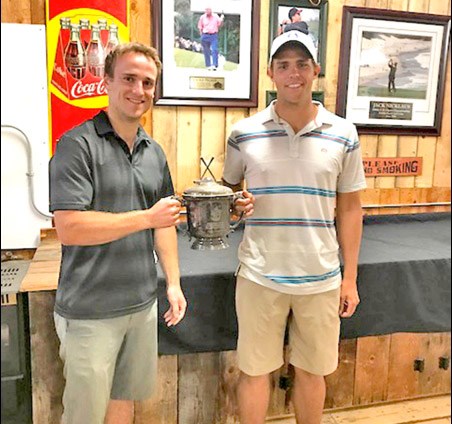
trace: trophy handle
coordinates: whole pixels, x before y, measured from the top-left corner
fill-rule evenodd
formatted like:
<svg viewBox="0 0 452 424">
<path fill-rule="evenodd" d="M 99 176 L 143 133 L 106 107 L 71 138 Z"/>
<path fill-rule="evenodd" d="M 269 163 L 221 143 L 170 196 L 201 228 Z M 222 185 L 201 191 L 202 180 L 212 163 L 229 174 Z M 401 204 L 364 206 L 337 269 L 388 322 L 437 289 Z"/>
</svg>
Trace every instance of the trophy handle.
<svg viewBox="0 0 452 424">
<path fill-rule="evenodd" d="M 171 198 L 172 199 L 176 200 L 181 203 L 182 208 L 187 206 L 187 203 L 185 199 L 181 196 L 176 195 L 172 195 Z"/>
<path fill-rule="evenodd" d="M 181 196 L 176 195 L 172 195 L 171 198 L 172 199 L 176 200 L 181 203 L 181 207 L 187 207 L 188 202 Z M 191 241 L 191 234 L 189 230 L 189 226 L 187 221 L 187 229 L 185 230 L 183 230 L 178 227 L 177 226 L 177 231 L 179 231 L 181 232 L 183 236 L 186 236 L 190 239 L 188 240 Z M 188 214 L 187 212 L 187 220 L 189 219 Z"/>
<path fill-rule="evenodd" d="M 230 225 L 230 231 L 232 232 L 238 228 L 238 227 L 244 219 L 245 215 L 245 212 L 241 212 L 241 213 L 237 222 L 232 225 Z M 243 196 L 243 191 L 237 191 L 236 193 L 235 191 L 233 195 L 232 206 L 236 200 L 239 199 L 245 199 L 244 194 Z"/>
</svg>

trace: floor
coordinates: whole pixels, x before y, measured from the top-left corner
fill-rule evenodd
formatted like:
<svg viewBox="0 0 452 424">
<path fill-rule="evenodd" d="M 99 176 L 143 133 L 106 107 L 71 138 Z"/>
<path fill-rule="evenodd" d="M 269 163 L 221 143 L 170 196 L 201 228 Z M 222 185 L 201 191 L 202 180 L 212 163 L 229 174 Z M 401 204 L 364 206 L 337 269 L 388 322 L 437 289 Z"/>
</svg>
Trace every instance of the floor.
<svg viewBox="0 0 452 424">
<path fill-rule="evenodd" d="M 406 401 L 383 404 L 375 406 L 347 409 L 326 411 L 323 419 L 322 424 L 412 424 L 418 423 L 427 424 L 451 424 L 451 397 L 448 395 Z M 268 421 L 269 424 L 297 424 L 292 415 Z"/>
</svg>

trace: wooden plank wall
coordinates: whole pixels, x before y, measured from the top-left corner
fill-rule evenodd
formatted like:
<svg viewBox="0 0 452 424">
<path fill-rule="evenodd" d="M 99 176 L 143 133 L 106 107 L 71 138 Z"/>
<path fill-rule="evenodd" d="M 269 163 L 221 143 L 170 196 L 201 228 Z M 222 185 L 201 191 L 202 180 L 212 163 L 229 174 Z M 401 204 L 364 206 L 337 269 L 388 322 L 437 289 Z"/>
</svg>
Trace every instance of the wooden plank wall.
<svg viewBox="0 0 452 424">
<path fill-rule="evenodd" d="M 273 89 L 272 83 L 266 75 L 266 66 L 268 54 L 269 8 L 271 0 L 261 0 L 260 39 L 259 61 L 260 67 L 258 108 L 186 107 L 156 107 L 143 118 L 143 125 L 163 147 L 168 158 L 178 193 L 192 185 L 194 179 L 199 178 L 204 169 L 200 162 L 200 156 L 206 159 L 215 158 L 212 170 L 217 177 L 221 176 L 224 159 L 226 139 L 232 124 L 264 107 L 266 90 Z M 423 174 L 416 177 L 373 177 L 367 179 L 368 187 L 363 194 L 364 205 L 401 204 L 450 201 L 451 149 L 450 145 L 451 127 L 450 115 L 451 111 L 451 60 L 449 51 L 441 137 L 379 135 L 361 135 L 363 157 L 385 157 L 418 156 L 423 158 Z M 451 15 L 451 0 L 329 0 L 329 11 L 327 45 L 327 56 L 325 76 L 318 81 L 315 89 L 325 91 L 325 104 L 328 109 L 335 111 L 342 13 L 343 5 Z M 2 0 L 2 22 L 45 24 L 45 0 Z M 151 22 L 152 0 L 130 0 L 131 10 L 131 39 L 147 43 L 151 41 Z M 366 213 L 404 213 L 449 210 L 451 207 L 380 209 L 367 209 Z"/>
<path fill-rule="evenodd" d="M 327 377 L 327 389 L 326 408 L 340 408 L 450 393 L 450 369 L 439 368 L 439 357 L 450 357 L 451 333 L 397 333 L 390 335 L 341 340 L 340 347 L 340 364 L 336 372 Z M 235 393 L 239 372 L 237 367 L 235 351 L 226 351 L 178 355 L 159 356 L 157 385 L 155 395 L 152 399 L 135 403 L 135 424 L 238 424 Z M 62 410 L 63 368 L 58 355 L 58 341 L 52 318 L 55 295 L 53 291 L 28 292 L 32 355 L 31 361 L 33 388 L 33 424 L 59 424 Z M 281 377 L 291 380 L 292 369 L 287 364 L 272 374 L 272 392 L 268 417 L 277 417 L 293 413 L 290 397 L 290 389 L 280 388 Z M 423 359 L 425 366 L 422 372 L 413 370 L 414 360 Z"/>
</svg>

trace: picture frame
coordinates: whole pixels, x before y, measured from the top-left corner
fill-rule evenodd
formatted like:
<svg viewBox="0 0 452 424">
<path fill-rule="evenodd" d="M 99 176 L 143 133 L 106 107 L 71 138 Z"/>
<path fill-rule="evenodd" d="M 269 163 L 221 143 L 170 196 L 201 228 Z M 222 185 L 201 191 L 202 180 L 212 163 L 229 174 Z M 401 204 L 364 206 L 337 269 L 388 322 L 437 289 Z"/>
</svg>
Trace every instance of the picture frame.
<svg viewBox="0 0 452 424">
<path fill-rule="evenodd" d="M 317 6 L 312 4 L 309 0 L 271 0 L 270 9 L 269 51 L 273 40 L 282 32 L 285 24 L 289 22 L 289 10 L 294 7 L 301 9 L 301 18 L 307 25 L 309 33 L 312 37 L 318 53 L 317 62 L 321 65 L 321 70 L 319 76 L 324 76 L 326 67 L 326 51 L 327 35 L 328 13 L 328 0 L 321 0 Z"/>
<path fill-rule="evenodd" d="M 277 98 L 277 91 L 275 90 L 267 90 L 266 93 L 266 108 L 270 103 Z M 312 100 L 320 102 L 323 106 L 324 104 L 324 91 L 313 91 L 312 94 Z"/>
<path fill-rule="evenodd" d="M 208 0 L 154 0 L 152 6 L 153 44 L 158 50 L 162 63 L 162 73 L 157 85 L 154 101 L 155 105 L 172 105 L 234 107 L 256 107 L 258 103 L 258 80 L 260 0 L 223 0 L 219 3 Z M 200 20 L 209 7 L 213 14 Z M 222 23 L 218 30 L 218 19 L 222 19 Z"/>
<path fill-rule="evenodd" d="M 450 27 L 450 17 L 441 15 L 352 7 L 345 6 L 343 10 L 342 35 L 341 41 L 336 109 L 336 114 L 351 120 L 361 134 L 440 135 L 442 117 Z"/>
</svg>

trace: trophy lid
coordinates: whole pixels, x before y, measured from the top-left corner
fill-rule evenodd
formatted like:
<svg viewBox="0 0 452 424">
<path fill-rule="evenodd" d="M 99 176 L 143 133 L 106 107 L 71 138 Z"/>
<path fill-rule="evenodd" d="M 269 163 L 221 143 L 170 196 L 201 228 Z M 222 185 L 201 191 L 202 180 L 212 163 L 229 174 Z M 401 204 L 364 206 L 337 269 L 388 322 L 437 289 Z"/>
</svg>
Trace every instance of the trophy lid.
<svg viewBox="0 0 452 424">
<path fill-rule="evenodd" d="M 210 178 L 203 178 L 195 181 L 194 180 L 195 186 L 189 188 L 184 191 L 183 195 L 186 195 L 196 197 L 221 196 L 229 196 L 233 195 L 233 191 L 228 187 L 219 184 Z"/>
</svg>

